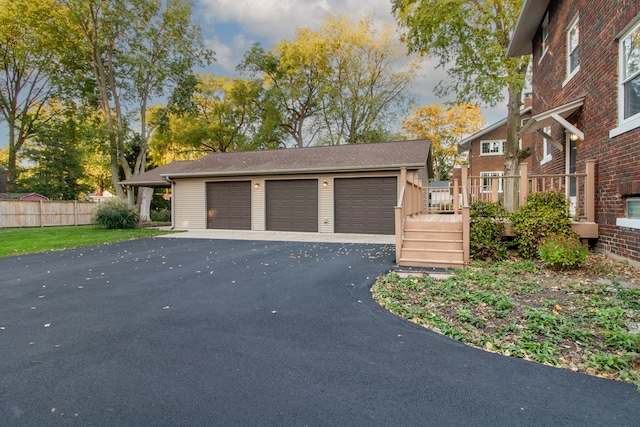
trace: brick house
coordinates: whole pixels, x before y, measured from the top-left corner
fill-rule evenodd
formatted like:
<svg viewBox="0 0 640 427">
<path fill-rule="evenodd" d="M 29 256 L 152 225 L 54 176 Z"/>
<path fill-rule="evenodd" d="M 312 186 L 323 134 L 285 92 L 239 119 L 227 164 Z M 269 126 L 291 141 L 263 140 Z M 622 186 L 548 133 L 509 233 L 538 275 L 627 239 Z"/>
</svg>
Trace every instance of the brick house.
<svg viewBox="0 0 640 427">
<path fill-rule="evenodd" d="M 598 245 L 612 255 L 640 263 L 640 0 L 616 0 L 597 2 L 586 0 L 525 0 L 507 54 L 512 57 L 532 54 L 533 115 L 521 131 L 521 135 L 532 134 L 533 155 L 528 161 L 530 171 L 535 174 L 549 174 L 580 173 L 585 170 L 587 160 L 594 160 L 596 169 L 595 187 L 596 191 L 595 212 L 600 234 Z M 573 183 L 566 188 L 572 200 L 579 189 Z"/>
<path fill-rule="evenodd" d="M 503 176 L 505 155 L 504 157 L 507 134 L 506 117 L 495 123 L 464 139 L 460 142 L 458 147 L 460 152 L 468 152 L 468 162 L 469 168 L 468 173 L 471 179 L 486 181 L 485 186 L 487 186 L 489 179 L 483 177 L 499 176 Z M 521 111 L 520 116 L 522 127 L 530 119 L 532 110 L 531 105 L 532 96 L 531 93 L 526 93 L 524 99 L 524 107 Z M 523 135 L 521 139 L 521 149 L 526 149 L 531 146 L 531 135 Z M 459 177 L 454 174 L 454 178 Z"/>
</svg>

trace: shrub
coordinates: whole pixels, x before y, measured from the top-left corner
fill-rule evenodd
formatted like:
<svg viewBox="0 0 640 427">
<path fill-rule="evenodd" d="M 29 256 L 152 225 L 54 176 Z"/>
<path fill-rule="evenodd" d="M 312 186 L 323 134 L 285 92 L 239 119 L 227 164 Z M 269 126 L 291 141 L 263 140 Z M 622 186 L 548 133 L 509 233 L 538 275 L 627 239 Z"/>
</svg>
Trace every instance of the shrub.
<svg viewBox="0 0 640 427">
<path fill-rule="evenodd" d="M 520 255 L 527 259 L 535 257 L 540 240 L 551 235 L 575 236 L 571 228 L 571 216 L 569 210 L 569 206 L 563 193 L 554 192 L 536 193 L 530 194 L 527 203 L 511 216 L 512 228 L 515 234 L 514 243 Z"/>
<path fill-rule="evenodd" d="M 150 213 L 151 220 L 154 222 L 170 222 L 171 220 L 171 211 L 168 209 L 161 209 L 159 210 L 151 210 Z"/>
<path fill-rule="evenodd" d="M 581 268 L 584 264 L 588 255 L 588 249 L 582 246 L 578 238 L 562 235 L 555 235 L 544 239 L 538 249 L 538 255 L 549 267 L 555 270 L 563 270 Z"/>
<path fill-rule="evenodd" d="M 126 201 L 119 199 L 114 199 L 100 204 L 93 217 L 93 223 L 102 228 L 109 229 L 128 229 L 137 228 L 139 224 L 139 215 L 129 207 Z"/>
<path fill-rule="evenodd" d="M 504 260 L 507 256 L 507 244 L 501 239 L 504 232 L 504 220 L 506 216 L 504 208 L 500 205 L 496 203 L 486 202 L 476 202 L 470 205 L 470 256 L 477 259 L 492 260 Z"/>
</svg>

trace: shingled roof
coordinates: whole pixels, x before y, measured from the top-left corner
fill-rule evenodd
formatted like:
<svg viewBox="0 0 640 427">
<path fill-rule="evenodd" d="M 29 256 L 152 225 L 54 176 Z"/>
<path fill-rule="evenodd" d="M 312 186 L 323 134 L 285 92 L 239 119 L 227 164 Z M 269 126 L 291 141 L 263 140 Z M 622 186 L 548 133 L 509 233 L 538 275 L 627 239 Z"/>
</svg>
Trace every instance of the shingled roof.
<svg viewBox="0 0 640 427">
<path fill-rule="evenodd" d="M 169 185 L 166 180 L 176 178 L 229 176 L 248 176 L 278 174 L 321 173 L 363 171 L 397 170 L 401 168 L 418 169 L 427 166 L 431 177 L 430 140 L 406 141 L 298 148 L 234 152 L 226 153 L 212 153 L 198 160 L 174 162 L 136 176 L 122 182 L 123 185 L 156 187 Z"/>
</svg>

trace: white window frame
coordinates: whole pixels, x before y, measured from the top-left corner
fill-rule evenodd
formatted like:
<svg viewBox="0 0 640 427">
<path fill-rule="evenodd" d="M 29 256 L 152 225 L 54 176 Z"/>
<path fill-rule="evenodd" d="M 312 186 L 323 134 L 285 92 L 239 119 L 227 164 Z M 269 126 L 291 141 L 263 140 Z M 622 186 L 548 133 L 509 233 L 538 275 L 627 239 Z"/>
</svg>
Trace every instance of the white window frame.
<svg viewBox="0 0 640 427">
<path fill-rule="evenodd" d="M 492 193 L 492 180 L 488 179 L 494 177 L 504 177 L 504 171 L 493 171 L 491 172 L 480 172 L 480 177 L 483 178 L 481 184 L 481 193 Z M 503 179 L 499 179 L 498 184 L 498 192 L 503 194 Z"/>
<path fill-rule="evenodd" d="M 625 200 L 625 212 L 626 218 L 617 218 L 616 223 L 617 226 L 625 227 L 629 228 L 640 229 L 640 217 L 629 217 L 629 202 L 636 203 L 640 203 L 640 197 L 630 197 Z"/>
<path fill-rule="evenodd" d="M 543 138 L 543 157 L 541 161 L 540 160 L 540 165 L 546 164 L 548 162 L 552 160 L 552 145 L 550 141 L 546 138 Z M 548 126 L 544 127 L 544 133 L 550 135 L 551 131 L 551 126 Z"/>
<path fill-rule="evenodd" d="M 480 143 L 480 155 L 483 156 L 491 156 L 502 155 L 504 154 L 505 148 L 506 140 L 481 140 Z M 497 144 L 498 151 L 484 152 L 483 153 L 483 148 L 485 144 L 490 144 L 491 148 L 494 144 Z"/>
<path fill-rule="evenodd" d="M 541 25 L 541 32 L 542 36 L 541 43 L 541 54 L 538 63 L 539 65 L 549 49 L 548 41 L 549 37 L 549 13 L 547 12 L 543 21 Z"/>
<path fill-rule="evenodd" d="M 609 137 L 611 138 L 640 127 L 640 112 L 632 116 L 625 118 L 625 93 L 624 89 L 625 83 L 638 76 L 640 69 L 629 76 L 625 76 L 626 62 L 624 43 L 629 37 L 636 33 L 640 34 L 640 22 L 638 22 L 618 40 L 618 46 L 618 126 L 609 132 Z"/>
<path fill-rule="evenodd" d="M 566 34 L 566 63 L 567 77 L 561 86 L 563 87 L 578 73 L 580 69 L 579 52 L 580 45 L 579 16 L 577 15 L 571 22 L 567 29 Z M 576 50 L 578 50 L 578 62 L 575 68 L 571 71 L 571 54 Z M 571 39 L 572 33 L 575 28 L 576 34 L 576 38 L 577 40 L 576 45 L 572 50 L 571 46 L 572 42 Z"/>
</svg>

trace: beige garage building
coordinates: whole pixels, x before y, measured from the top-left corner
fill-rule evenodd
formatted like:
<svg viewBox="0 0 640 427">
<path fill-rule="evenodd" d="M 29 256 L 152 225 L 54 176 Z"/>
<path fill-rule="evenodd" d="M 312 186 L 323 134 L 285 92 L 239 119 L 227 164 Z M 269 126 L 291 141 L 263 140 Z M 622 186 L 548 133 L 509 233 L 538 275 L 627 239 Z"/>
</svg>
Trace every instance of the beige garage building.
<svg viewBox="0 0 640 427">
<path fill-rule="evenodd" d="M 123 182 L 126 186 L 172 187 L 172 223 L 176 229 L 209 229 L 338 233 L 394 234 L 394 208 L 397 204 L 402 171 L 418 173 L 425 178 L 432 177 L 429 140 L 394 142 L 221 153 L 213 153 L 197 160 L 176 162 L 154 169 Z"/>
</svg>

